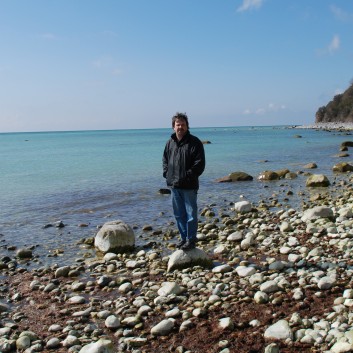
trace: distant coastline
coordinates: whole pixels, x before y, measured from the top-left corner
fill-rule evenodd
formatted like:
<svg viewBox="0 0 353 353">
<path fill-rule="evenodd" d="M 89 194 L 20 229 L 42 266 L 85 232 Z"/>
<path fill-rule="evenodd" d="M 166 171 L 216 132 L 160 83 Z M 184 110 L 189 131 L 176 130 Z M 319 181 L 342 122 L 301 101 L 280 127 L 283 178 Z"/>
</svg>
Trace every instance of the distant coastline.
<svg viewBox="0 0 353 353">
<path fill-rule="evenodd" d="M 295 128 L 300 129 L 314 129 L 323 130 L 342 131 L 352 131 L 353 129 L 353 123 L 335 122 L 328 122 L 324 123 L 315 123 L 311 125 L 301 125 L 295 126 Z"/>
</svg>

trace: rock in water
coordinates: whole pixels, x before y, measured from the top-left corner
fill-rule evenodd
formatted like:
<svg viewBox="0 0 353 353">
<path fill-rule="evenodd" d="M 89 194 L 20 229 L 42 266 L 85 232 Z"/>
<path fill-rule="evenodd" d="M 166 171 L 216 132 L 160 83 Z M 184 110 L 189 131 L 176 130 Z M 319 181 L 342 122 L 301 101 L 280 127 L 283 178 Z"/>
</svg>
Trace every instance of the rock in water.
<svg viewBox="0 0 353 353">
<path fill-rule="evenodd" d="M 309 187 L 327 187 L 330 185 L 330 181 L 329 180 L 325 175 L 321 174 L 314 174 L 310 176 L 309 176 L 306 182 L 306 186 Z"/>
</svg>

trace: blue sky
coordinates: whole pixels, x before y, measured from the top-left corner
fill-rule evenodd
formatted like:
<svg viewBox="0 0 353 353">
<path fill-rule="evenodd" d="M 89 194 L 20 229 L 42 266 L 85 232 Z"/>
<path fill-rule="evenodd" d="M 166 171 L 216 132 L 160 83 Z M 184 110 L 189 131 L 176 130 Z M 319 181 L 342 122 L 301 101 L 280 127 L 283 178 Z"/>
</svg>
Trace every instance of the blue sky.
<svg viewBox="0 0 353 353">
<path fill-rule="evenodd" d="M 188 113 L 191 127 L 217 126 L 300 124 L 314 123 L 316 110 L 348 87 L 353 78 L 353 2 L 344 0 L 133 0 L 0 0 L 0 132 L 24 131 L 79 130 L 170 127 L 172 114 L 179 111 Z"/>
</svg>

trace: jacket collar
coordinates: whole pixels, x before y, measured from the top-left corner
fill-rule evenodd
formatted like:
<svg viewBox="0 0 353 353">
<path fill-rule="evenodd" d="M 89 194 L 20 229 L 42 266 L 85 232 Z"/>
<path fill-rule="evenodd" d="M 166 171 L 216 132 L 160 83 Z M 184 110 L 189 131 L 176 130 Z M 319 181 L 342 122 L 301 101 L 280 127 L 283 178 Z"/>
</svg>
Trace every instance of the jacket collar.
<svg viewBox="0 0 353 353">
<path fill-rule="evenodd" d="M 183 142 L 188 140 L 186 139 L 188 139 L 190 135 L 190 131 L 188 130 L 181 140 L 179 141 L 176 136 L 176 133 L 173 133 L 171 136 L 172 139 L 179 144 L 183 143 Z"/>
</svg>

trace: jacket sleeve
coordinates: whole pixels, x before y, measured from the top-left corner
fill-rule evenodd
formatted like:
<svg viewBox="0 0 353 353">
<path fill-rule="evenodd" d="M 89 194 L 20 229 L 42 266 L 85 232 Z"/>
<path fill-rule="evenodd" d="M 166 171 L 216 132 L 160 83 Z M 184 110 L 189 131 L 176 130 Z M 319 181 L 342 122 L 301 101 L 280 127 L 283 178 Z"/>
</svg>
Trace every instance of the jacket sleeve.
<svg viewBox="0 0 353 353">
<path fill-rule="evenodd" d="M 192 150 L 193 158 L 193 162 L 191 166 L 186 172 L 187 176 L 192 177 L 199 177 L 203 172 L 205 168 L 205 155 L 204 148 L 202 142 L 198 140 L 193 147 L 193 152 Z"/>
<path fill-rule="evenodd" d="M 162 159 L 163 167 L 163 177 L 166 178 L 168 169 L 168 143 L 167 143 L 164 150 Z"/>
</svg>

